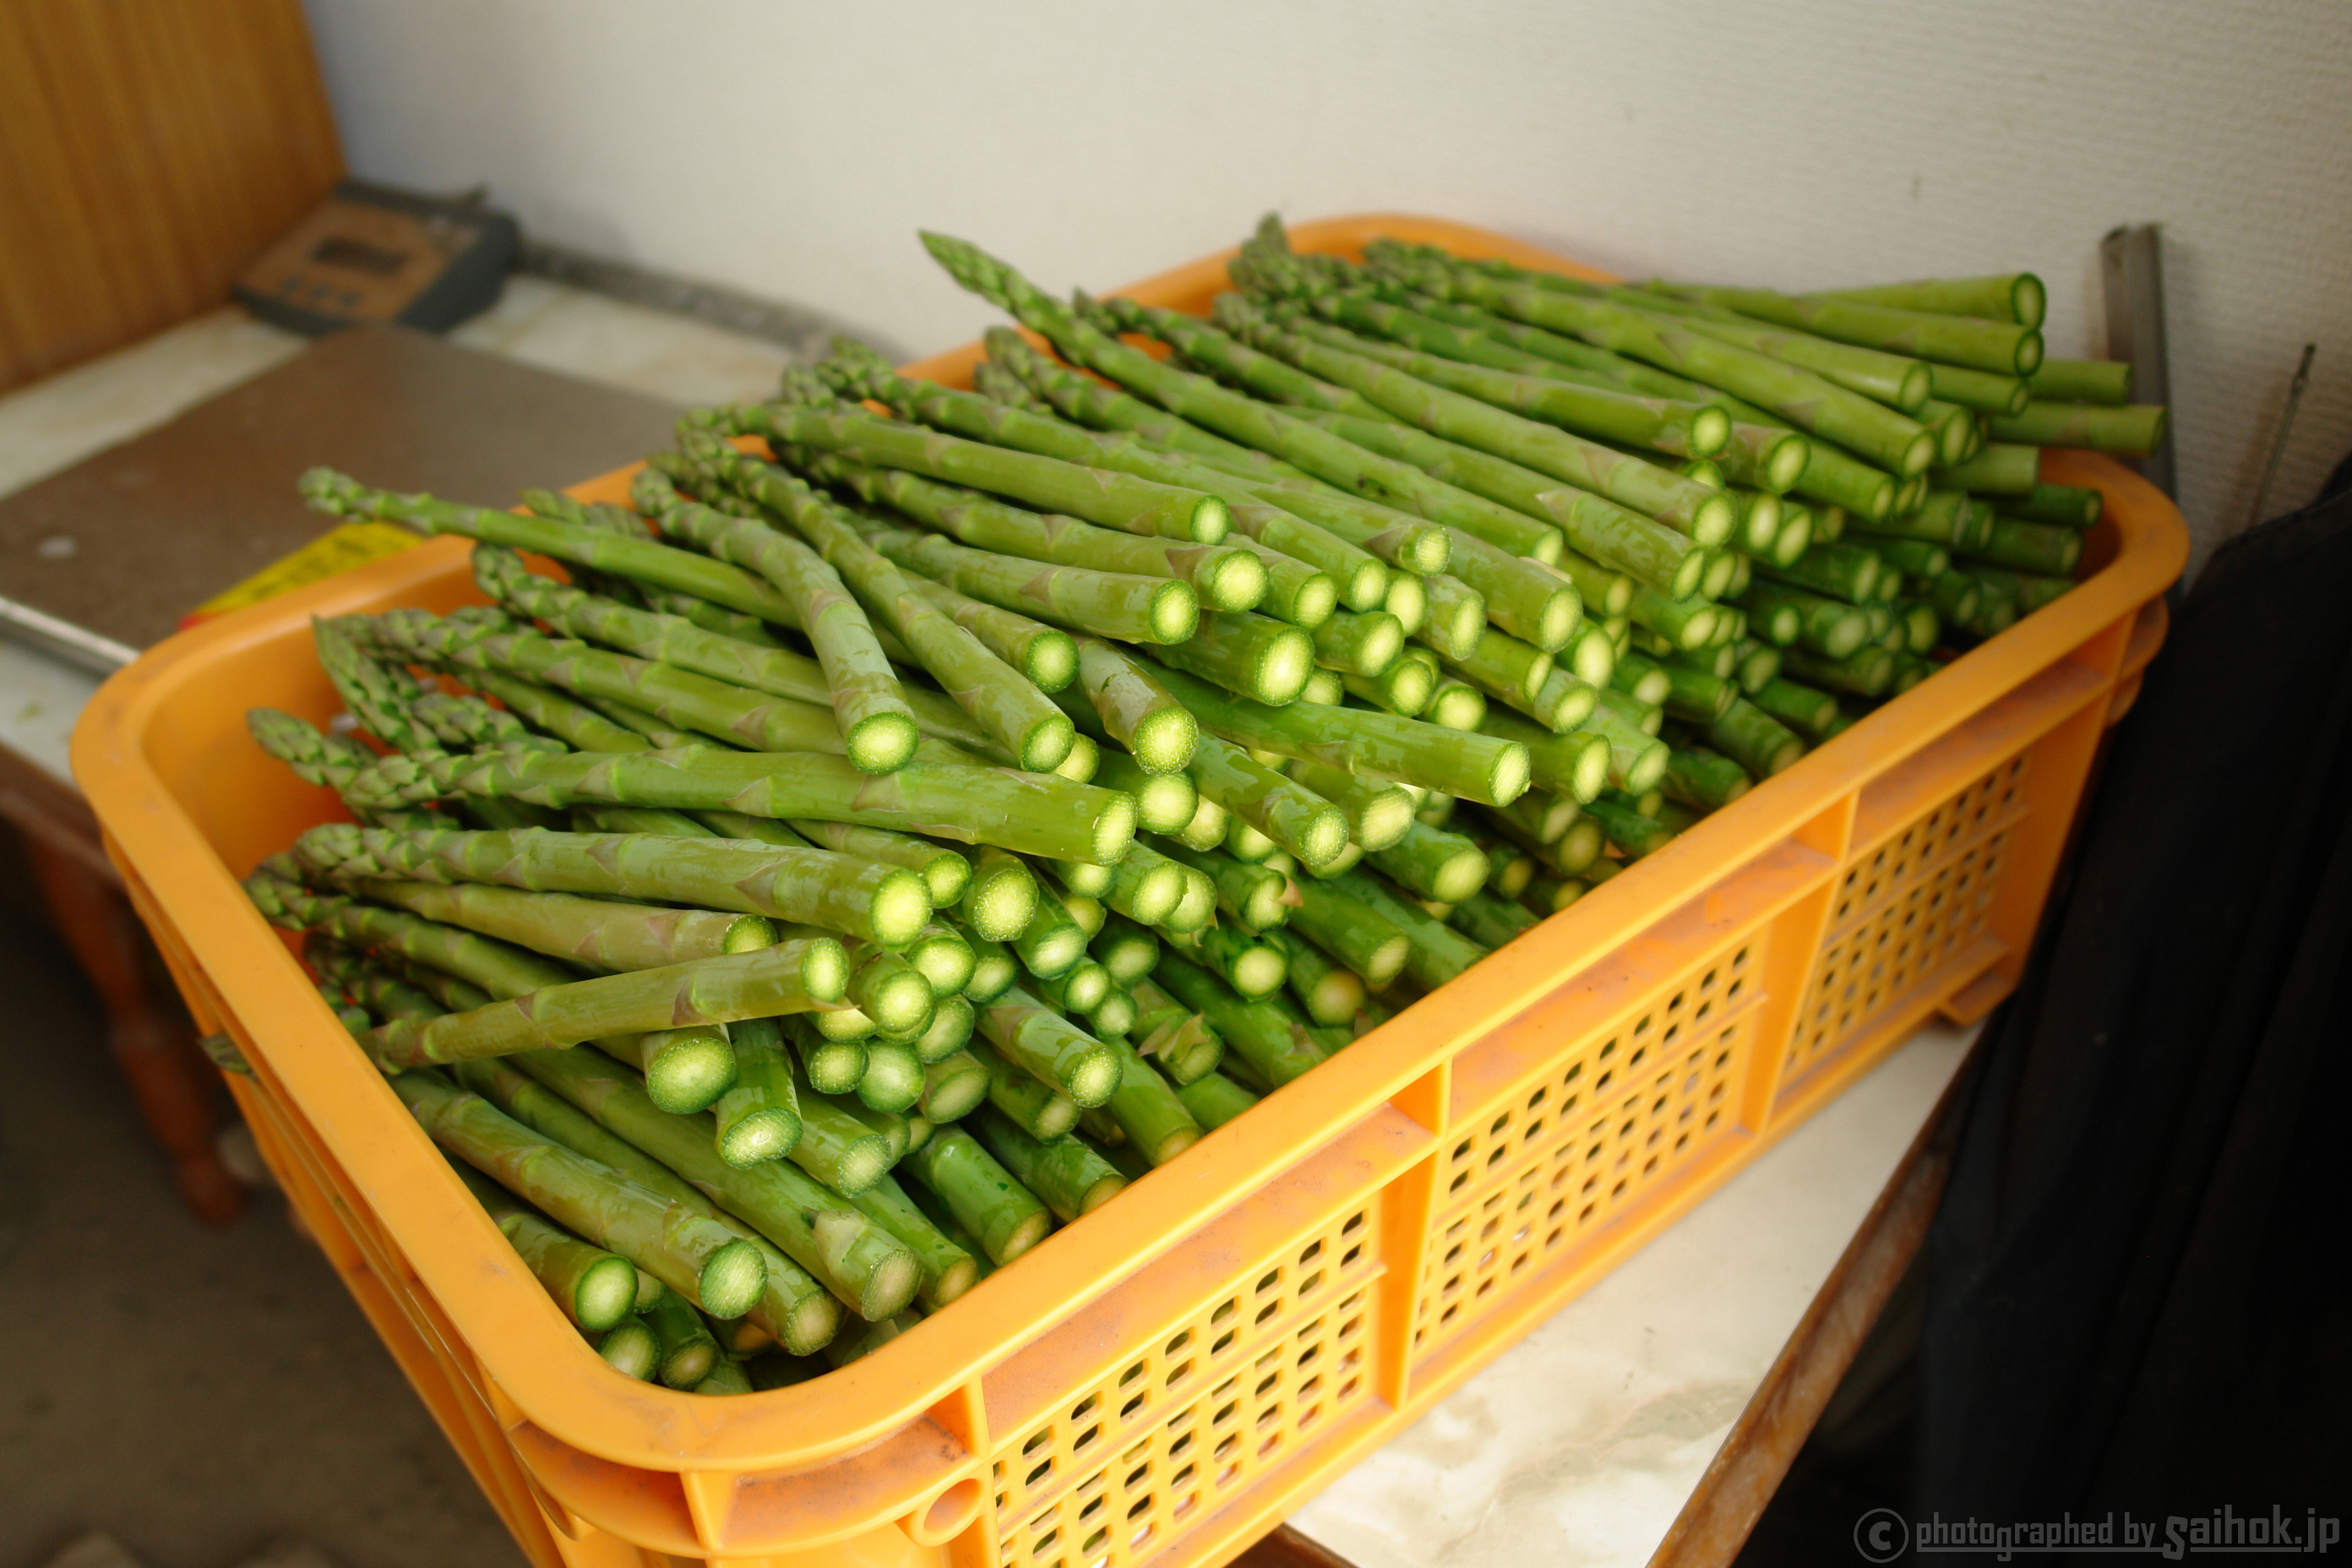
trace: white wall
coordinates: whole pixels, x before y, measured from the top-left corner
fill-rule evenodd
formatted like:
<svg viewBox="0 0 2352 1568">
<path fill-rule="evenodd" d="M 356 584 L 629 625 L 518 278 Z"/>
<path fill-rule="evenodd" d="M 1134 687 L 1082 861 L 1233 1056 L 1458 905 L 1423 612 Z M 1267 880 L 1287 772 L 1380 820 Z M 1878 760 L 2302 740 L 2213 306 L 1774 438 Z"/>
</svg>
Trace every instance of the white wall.
<svg viewBox="0 0 2352 1568">
<path fill-rule="evenodd" d="M 972 237 L 1051 286 L 1109 287 L 1234 240 L 1268 207 L 1296 218 L 1374 209 L 1428 212 L 1497 228 L 1616 269 L 1803 288 L 2031 267 L 2050 283 L 2053 353 L 2101 352 L 2095 243 L 2116 222 L 2164 222 L 2183 507 L 2205 540 L 2241 522 L 2301 343 L 2315 338 L 2320 357 L 2273 502 L 2300 504 L 2352 442 L 2352 6 L 2340 0 L 1687 0 L 1648 5 L 1601 0 L 1193 0 L 1190 5 L 691 0 L 308 0 L 354 170 L 428 189 L 483 182 L 546 238 L 813 306 L 923 353 L 973 336 L 993 313 L 950 285 L 913 240 L 919 225 Z"/>
</svg>

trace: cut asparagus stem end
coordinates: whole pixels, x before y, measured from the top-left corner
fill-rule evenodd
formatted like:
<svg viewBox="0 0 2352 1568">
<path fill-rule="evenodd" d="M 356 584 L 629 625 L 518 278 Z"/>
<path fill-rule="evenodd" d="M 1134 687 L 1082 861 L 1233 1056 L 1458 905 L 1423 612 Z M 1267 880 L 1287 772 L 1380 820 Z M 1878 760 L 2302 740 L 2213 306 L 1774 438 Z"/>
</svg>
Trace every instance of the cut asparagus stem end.
<svg viewBox="0 0 2352 1568">
<path fill-rule="evenodd" d="M 1066 973 L 1084 952 L 1086 935 L 1082 929 L 1073 923 L 1054 928 L 1030 945 L 1024 957 L 1032 973 L 1042 978 L 1056 977 Z"/>
<path fill-rule="evenodd" d="M 901 868 L 877 884 L 871 895 L 869 920 L 876 942 L 885 947 L 899 948 L 913 941 L 929 921 L 932 904 L 922 875 Z"/>
<path fill-rule="evenodd" d="M 912 1300 L 922 1280 L 921 1267 L 912 1252 L 902 1249 L 880 1259 L 867 1276 L 859 1300 L 853 1308 L 867 1322 L 879 1322 L 902 1310 Z"/>
<path fill-rule="evenodd" d="M 1254 696 L 1272 705 L 1280 706 L 1297 700 L 1314 668 L 1314 643 L 1307 636 L 1269 637 L 1262 656 L 1249 679 Z"/>
<path fill-rule="evenodd" d="M 1170 580 L 1152 592 L 1146 616 L 1154 641 L 1163 644 L 1180 643 L 1191 637 L 1198 627 L 1200 609 L 1199 596 L 1189 584 Z"/>
<path fill-rule="evenodd" d="M 860 1009 L 872 1018 L 877 1030 L 896 1036 L 920 1029 L 928 1022 L 933 1004 L 933 990 L 929 981 L 913 965 L 902 963 L 891 965 L 858 989 L 857 1000 Z"/>
<path fill-rule="evenodd" d="M 1282 985 L 1287 968 L 1286 962 L 1278 951 L 1267 947 L 1255 947 L 1245 952 L 1234 962 L 1230 978 L 1235 989 L 1246 997 L 1260 997 L 1268 995 Z"/>
<path fill-rule="evenodd" d="M 856 722 L 844 738 L 849 761 L 861 771 L 872 773 L 887 773 L 906 765 L 920 738 L 913 721 L 903 713 L 874 713 Z"/>
<path fill-rule="evenodd" d="M 1486 706 L 1484 695 L 1465 683 L 1455 681 L 1438 687 L 1423 716 L 1429 722 L 1444 729 L 1474 730 L 1485 716 Z"/>
<path fill-rule="evenodd" d="M 1076 742 L 1076 728 L 1066 716 L 1056 712 L 1040 717 L 1020 739 L 1021 765 L 1026 772 L 1052 773 L 1067 758 Z"/>
<path fill-rule="evenodd" d="M 1435 900 L 1447 903 L 1458 903 L 1484 887 L 1490 867 L 1486 854 L 1475 845 L 1465 843 L 1465 847 L 1441 862 L 1430 874 L 1430 886 Z"/>
<path fill-rule="evenodd" d="M 953 932 L 940 928 L 926 930 L 901 955 L 929 984 L 934 997 L 952 997 L 963 992 L 971 979 L 975 958 L 971 946 Z"/>
<path fill-rule="evenodd" d="M 1564 646 L 1579 622 L 1582 613 L 1579 601 L 1566 592 L 1551 595 L 1544 604 L 1539 623 L 1538 647 L 1555 651 Z"/>
<path fill-rule="evenodd" d="M 1106 1103 L 1117 1088 L 1121 1070 L 1121 1063 L 1116 1052 L 1105 1047 L 1080 1057 L 1070 1068 L 1062 1088 L 1068 1099 L 1081 1110 Z"/>
<path fill-rule="evenodd" d="M 795 1150 L 794 1162 L 811 1175 L 845 1195 L 856 1195 L 871 1188 L 892 1165 L 889 1142 L 878 1134 L 869 1133 L 842 1142 L 834 1151 L 830 1166 L 814 1157 L 814 1149 Z"/>
<path fill-rule="evenodd" d="M 1528 787 L 1531 775 L 1531 761 L 1525 747 L 1515 744 L 1496 751 L 1490 775 L 1489 787 L 1493 801 L 1506 803 L 1515 799 Z"/>
<path fill-rule="evenodd" d="M 1131 745 L 1136 761 L 1148 773 L 1163 774 L 1181 768 L 1192 757 L 1197 746 L 1198 724 L 1188 710 L 1173 705 L 1153 710 L 1135 726 Z"/>
<path fill-rule="evenodd" d="M 1003 942 L 1017 936 L 1026 928 L 1037 907 L 1037 887 L 1029 870 L 1009 856 L 991 856 L 977 867 L 962 900 L 961 912 L 974 932 L 987 941 Z"/>
<path fill-rule="evenodd" d="M 646 1092 L 659 1109 L 679 1114 L 690 1114 L 709 1108 L 732 1085 L 737 1069 L 733 1052 L 724 1034 L 713 1029 L 669 1031 L 667 1041 L 644 1059 Z"/>
<path fill-rule="evenodd" d="M 1328 576 L 1318 573 L 1299 585 L 1288 603 L 1286 619 L 1304 627 L 1319 625 L 1329 617 L 1339 605 L 1339 591 Z"/>
<path fill-rule="evenodd" d="M 1430 613 L 1432 618 L 1426 628 L 1431 641 L 1442 641 L 1446 648 L 1464 653 L 1475 647 L 1486 626 L 1483 604 L 1477 598 L 1456 598 L 1441 606 L 1433 603 Z"/>
<path fill-rule="evenodd" d="M 775 944 L 778 940 L 774 923 L 762 916 L 747 914 L 739 917 L 731 922 L 722 935 L 720 944 L 722 952 L 731 954 L 752 951 Z"/>
<path fill-rule="evenodd" d="M 1076 1128 L 1080 1118 L 1080 1110 L 1076 1102 L 1060 1094 L 1055 1094 L 1036 1106 L 1025 1123 L 1029 1131 L 1042 1142 L 1067 1134 Z"/>
<path fill-rule="evenodd" d="M 1006 1264 L 1029 1250 L 1044 1238 L 1050 1229 L 1052 1222 L 1050 1213 L 1042 1210 L 1035 1214 L 1026 1216 L 1008 1231 L 1001 1244 L 1002 1261 Z"/>
<path fill-rule="evenodd" d="M 960 1051 L 927 1067 L 925 1091 L 919 1106 L 924 1116 L 934 1122 L 960 1121 L 986 1097 L 989 1080 L 985 1068 L 967 1051 Z"/>
<path fill-rule="evenodd" d="M 652 1380 L 660 1358 L 659 1342 L 652 1328 L 641 1319 L 632 1317 L 621 1322 L 597 1342 L 597 1353 L 603 1360 L 627 1377 L 642 1382 Z"/>
<path fill-rule="evenodd" d="M 913 1044 L 918 1058 L 927 1068 L 957 1053 L 969 1042 L 975 1025 L 976 1008 L 961 994 L 949 994 L 938 999 L 931 1022 Z"/>
<path fill-rule="evenodd" d="M 1722 597 L 1727 590 L 1738 569 L 1738 559 L 1731 552 L 1726 551 L 1711 553 L 1702 574 L 1699 591 L 1703 595 L 1711 599 Z"/>
<path fill-rule="evenodd" d="M 1412 822 L 1415 806 L 1411 795 L 1401 790 L 1382 793 L 1365 801 L 1359 809 L 1355 827 L 1355 840 L 1368 851 L 1389 847 L 1403 837 Z M 1465 728 L 1456 724 L 1447 728 Z"/>
<path fill-rule="evenodd" d="M 760 1247 L 749 1240 L 735 1239 L 716 1249 L 705 1261 L 697 1282 L 703 1310 L 712 1317 L 725 1319 L 740 1317 L 758 1302 L 766 1282 L 766 1266 Z"/>
<path fill-rule="evenodd" d="M 723 1131 L 717 1144 L 718 1152 L 730 1165 L 745 1168 L 783 1156 L 800 1135 L 800 1121 L 790 1112 L 779 1107 L 761 1110 L 742 1117 Z"/>
<path fill-rule="evenodd" d="M 1018 979 L 1020 966 L 1011 954 L 1000 948 L 977 954 L 972 975 L 967 986 L 966 996 L 974 1005 L 982 1005 L 999 996 Z"/>
<path fill-rule="evenodd" d="M 1784 493 L 1796 484 L 1810 461 L 1811 443 L 1796 432 L 1790 432 L 1770 446 L 1764 465 L 1764 488 L 1774 493 Z"/>
<path fill-rule="evenodd" d="M 1266 585 L 1265 569 L 1256 556 L 1239 549 L 1218 558 L 1196 585 L 1215 609 L 1238 610 L 1256 606 L 1264 597 Z"/>
<path fill-rule="evenodd" d="M 1198 794 L 1189 778 L 1179 772 L 1150 776 L 1134 792 L 1139 826 L 1149 831 L 1165 834 L 1177 834 L 1191 821 L 1198 807 Z"/>
<path fill-rule="evenodd" d="M 1692 513 L 1691 536 L 1705 544 L 1717 545 L 1730 538 L 1738 522 L 1738 508 L 1736 500 L 1728 494 L 1719 491 L 1698 504 Z"/>
<path fill-rule="evenodd" d="M 1205 495 L 1199 498 L 1191 511 L 1189 521 L 1192 540 L 1198 543 L 1215 544 L 1223 540 L 1230 529 L 1230 513 L 1225 502 L 1217 497 Z"/>
<path fill-rule="evenodd" d="M 924 1086 L 924 1072 L 919 1058 L 911 1046 L 877 1044 L 868 1046 L 866 1067 L 856 1086 L 856 1099 L 873 1110 L 894 1113 L 902 1112 L 917 1105 Z"/>
<path fill-rule="evenodd" d="M 806 1052 L 803 1063 L 812 1087 L 820 1093 L 843 1094 L 852 1092 L 866 1070 L 866 1048 L 859 1042 L 826 1040 Z"/>
<path fill-rule="evenodd" d="M 1361 1007 L 1366 994 L 1362 978 L 1349 969 L 1333 968 L 1315 982 L 1303 1000 L 1309 1016 L 1321 1025 L 1337 1026 L 1349 1023 Z"/>
<path fill-rule="evenodd" d="M 626 1259 L 609 1255 L 597 1259 L 579 1275 L 572 1290 L 572 1311 L 582 1329 L 593 1333 L 613 1329 L 630 1317 L 635 1309 L 636 1270 Z"/>
<path fill-rule="evenodd" d="M 1087 1190 L 1079 1201 L 1078 1211 L 1081 1215 L 1091 1212 L 1124 1190 L 1129 1180 L 1123 1174 L 1114 1174 L 1103 1178 Z"/>
<path fill-rule="evenodd" d="M 1184 889 L 1177 903 L 1160 922 L 1160 928 L 1178 934 L 1195 931 L 1209 924 L 1215 912 L 1214 880 L 1193 868 L 1188 867 L 1184 868 Z"/>
<path fill-rule="evenodd" d="M 1608 782 L 1612 752 L 1607 743 L 1596 736 L 1594 743 L 1588 746 L 1574 761 L 1571 770 L 1572 790 L 1579 801 L 1588 801 L 1596 797 Z"/>
</svg>

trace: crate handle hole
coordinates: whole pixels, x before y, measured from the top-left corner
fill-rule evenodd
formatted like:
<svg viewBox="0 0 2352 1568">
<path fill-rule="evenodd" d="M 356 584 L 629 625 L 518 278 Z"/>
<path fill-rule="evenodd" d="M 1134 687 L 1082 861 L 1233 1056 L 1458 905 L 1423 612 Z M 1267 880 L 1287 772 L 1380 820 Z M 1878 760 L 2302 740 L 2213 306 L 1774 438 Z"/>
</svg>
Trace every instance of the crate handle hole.
<svg viewBox="0 0 2352 1568">
<path fill-rule="evenodd" d="M 933 1546 L 942 1544 L 965 1531 L 977 1519 L 982 1501 L 982 1489 L 977 1478 L 967 1478 L 943 1489 L 918 1516 L 910 1516 L 908 1535 L 919 1546 Z"/>
</svg>

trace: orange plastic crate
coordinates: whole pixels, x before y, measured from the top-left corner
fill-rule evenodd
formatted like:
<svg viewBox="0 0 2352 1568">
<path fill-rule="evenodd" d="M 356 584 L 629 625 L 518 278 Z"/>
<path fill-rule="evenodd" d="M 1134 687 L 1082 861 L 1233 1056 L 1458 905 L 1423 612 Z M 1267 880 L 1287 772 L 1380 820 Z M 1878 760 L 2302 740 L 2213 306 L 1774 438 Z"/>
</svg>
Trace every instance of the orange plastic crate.
<svg viewBox="0 0 2352 1568">
<path fill-rule="evenodd" d="M 1932 1015 L 1978 1019 L 2015 984 L 2104 729 L 2127 706 L 2165 629 L 2163 594 L 2184 563 L 2186 530 L 2162 494 L 2105 458 L 2058 451 L 2044 473 L 2106 494 L 2087 582 L 1945 669 L 1243 1117 L 877 1353 L 816 1383 L 747 1397 L 705 1398 L 631 1382 L 606 1368 L 571 1328 L 310 989 L 285 942 L 247 906 L 236 879 L 340 806 L 252 746 L 242 716 L 262 703 L 324 721 L 338 705 L 310 649 L 310 616 L 475 600 L 462 540 L 443 539 L 173 637 L 105 684 L 76 731 L 73 763 L 132 894 L 200 1024 L 233 1035 L 256 1074 L 231 1086 L 291 1200 L 533 1562 L 544 1568 L 700 1562 L 836 1568 L 988 1568 L 1222 1563 L 1738 1170 Z M 1381 233 L 1600 277 L 1490 233 L 1423 219 L 1374 216 L 1300 226 L 1297 245 L 1347 255 Z M 1222 255 L 1130 288 L 1137 299 L 1202 311 L 1222 284 Z M 913 367 L 946 381 L 967 376 L 976 344 Z M 616 499 L 625 474 L 573 492 Z"/>
</svg>

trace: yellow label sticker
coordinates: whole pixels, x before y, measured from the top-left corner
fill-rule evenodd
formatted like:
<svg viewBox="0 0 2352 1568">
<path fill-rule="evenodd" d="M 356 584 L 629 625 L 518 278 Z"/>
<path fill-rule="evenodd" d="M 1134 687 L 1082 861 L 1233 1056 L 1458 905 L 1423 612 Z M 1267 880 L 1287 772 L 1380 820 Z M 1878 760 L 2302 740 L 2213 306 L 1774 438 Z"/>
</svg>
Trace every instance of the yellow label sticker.
<svg viewBox="0 0 2352 1568">
<path fill-rule="evenodd" d="M 207 616 L 243 608 L 424 542 L 424 536 L 404 527 L 382 521 L 346 521 L 197 607 L 194 616 Z"/>
</svg>

